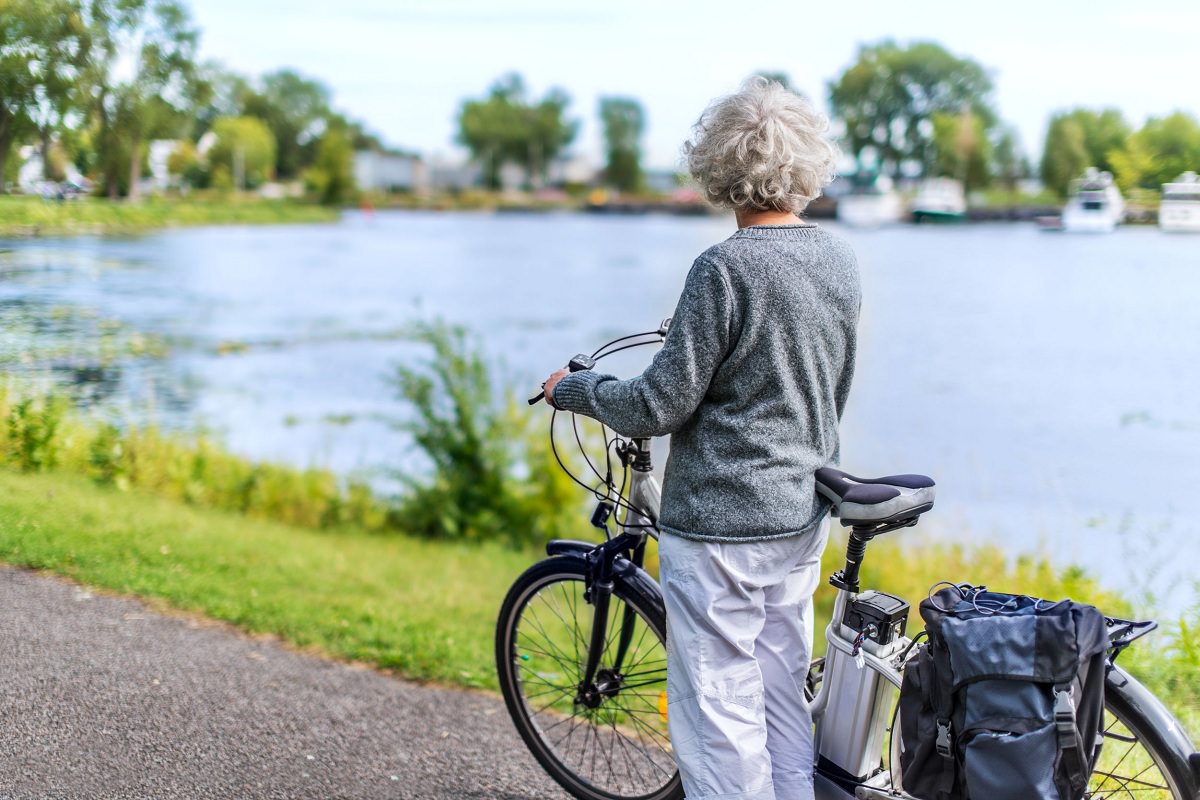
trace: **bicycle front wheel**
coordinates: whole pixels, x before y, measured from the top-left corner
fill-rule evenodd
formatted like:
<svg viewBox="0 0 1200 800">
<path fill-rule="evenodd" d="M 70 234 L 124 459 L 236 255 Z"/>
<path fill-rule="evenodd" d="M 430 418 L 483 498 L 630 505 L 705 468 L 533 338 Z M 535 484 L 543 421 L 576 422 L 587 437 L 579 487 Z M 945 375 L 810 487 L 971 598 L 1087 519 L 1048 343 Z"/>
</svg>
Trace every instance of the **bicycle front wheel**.
<svg viewBox="0 0 1200 800">
<path fill-rule="evenodd" d="M 496 655 L 501 692 L 518 731 L 541 766 L 572 795 L 583 800 L 681 800 L 683 794 L 668 736 L 666 722 L 665 614 L 653 586 L 638 580 L 616 579 L 605 623 L 604 644 L 596 677 L 588 687 L 582 684 L 594 620 L 594 607 L 584 599 L 586 563 L 575 556 L 557 556 L 534 565 L 517 580 L 504 600 L 497 626 Z"/>
</svg>

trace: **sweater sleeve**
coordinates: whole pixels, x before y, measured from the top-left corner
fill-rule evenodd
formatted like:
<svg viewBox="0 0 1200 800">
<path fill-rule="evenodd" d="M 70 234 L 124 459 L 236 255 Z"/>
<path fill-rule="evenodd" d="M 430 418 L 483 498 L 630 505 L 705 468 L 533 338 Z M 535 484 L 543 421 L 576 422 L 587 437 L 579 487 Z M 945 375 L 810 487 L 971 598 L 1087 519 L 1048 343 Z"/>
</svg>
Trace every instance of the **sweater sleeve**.
<svg viewBox="0 0 1200 800">
<path fill-rule="evenodd" d="M 565 377 L 555 386 L 553 401 L 557 407 L 595 418 L 621 435 L 638 437 L 661 436 L 678 430 L 696 410 L 707 391 L 713 376 L 731 349 L 733 310 L 733 296 L 726 277 L 717 265 L 699 258 L 690 270 L 663 346 L 642 375 L 629 380 L 620 380 L 610 375 L 582 371 Z"/>
</svg>

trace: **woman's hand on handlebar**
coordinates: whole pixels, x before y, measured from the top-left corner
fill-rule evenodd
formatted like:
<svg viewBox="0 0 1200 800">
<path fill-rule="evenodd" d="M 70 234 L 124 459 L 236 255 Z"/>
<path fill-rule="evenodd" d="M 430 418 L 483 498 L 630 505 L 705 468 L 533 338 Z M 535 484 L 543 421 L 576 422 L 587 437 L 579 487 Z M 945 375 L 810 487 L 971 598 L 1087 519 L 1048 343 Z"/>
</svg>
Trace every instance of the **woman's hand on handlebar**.
<svg viewBox="0 0 1200 800">
<path fill-rule="evenodd" d="M 543 386 L 543 393 L 548 404 L 554 407 L 553 398 L 554 389 L 559 381 L 570 373 L 567 368 L 562 368 L 552 373 L 546 380 Z"/>
</svg>

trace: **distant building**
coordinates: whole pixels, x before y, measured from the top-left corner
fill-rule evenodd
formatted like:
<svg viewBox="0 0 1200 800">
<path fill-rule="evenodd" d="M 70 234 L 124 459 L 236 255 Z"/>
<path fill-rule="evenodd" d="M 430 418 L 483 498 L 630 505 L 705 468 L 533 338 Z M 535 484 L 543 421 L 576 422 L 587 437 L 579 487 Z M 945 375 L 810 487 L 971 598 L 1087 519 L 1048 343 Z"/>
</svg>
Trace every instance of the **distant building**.
<svg viewBox="0 0 1200 800">
<path fill-rule="evenodd" d="M 447 190 L 456 191 L 479 186 L 483 180 L 482 168 L 474 162 L 452 162 L 447 160 L 435 153 L 428 164 L 428 188 L 434 190 Z"/>
<path fill-rule="evenodd" d="M 162 192 L 170 188 L 171 180 L 168 167 L 168 162 L 171 156 L 182 142 L 178 140 L 154 140 L 149 143 L 148 152 L 148 164 L 151 175 L 149 188 L 153 191 Z"/>
<path fill-rule="evenodd" d="M 422 191 L 429 185 L 429 178 L 425 164 L 419 157 L 414 155 L 363 150 L 355 153 L 354 160 L 354 173 L 357 185 L 361 190 L 390 192 L 405 191 Z"/>
<path fill-rule="evenodd" d="M 644 170 L 643 175 L 643 180 L 646 191 L 658 194 L 670 194 L 680 187 L 679 174 L 672 170 Z"/>
<path fill-rule="evenodd" d="M 48 197 L 58 194 L 62 186 L 56 182 L 43 180 L 43 159 L 38 147 L 31 145 L 21 147 L 16 151 L 16 155 L 21 164 L 18 170 L 16 185 L 18 191 L 25 194 L 38 194 Z M 91 191 L 91 182 L 81 174 L 74 164 L 68 162 L 65 166 L 65 185 L 75 190 Z"/>
<path fill-rule="evenodd" d="M 589 185 L 594 184 L 597 174 L 597 168 L 581 156 L 562 156 L 552 160 L 547 169 L 546 184 L 552 186 L 560 186 L 568 184 Z"/>
<path fill-rule="evenodd" d="M 17 175 L 17 186 L 22 193 L 29 194 L 35 194 L 39 192 L 39 187 L 43 180 L 43 160 L 36 147 L 29 145 L 20 147 L 17 151 L 17 155 L 21 162 Z"/>
</svg>

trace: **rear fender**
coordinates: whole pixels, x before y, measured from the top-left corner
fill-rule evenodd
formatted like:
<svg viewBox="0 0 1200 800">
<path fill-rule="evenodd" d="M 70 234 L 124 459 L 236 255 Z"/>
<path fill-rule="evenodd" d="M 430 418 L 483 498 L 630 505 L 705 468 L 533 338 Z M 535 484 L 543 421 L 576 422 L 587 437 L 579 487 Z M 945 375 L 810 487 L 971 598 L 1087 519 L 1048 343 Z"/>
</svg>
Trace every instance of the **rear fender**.
<svg viewBox="0 0 1200 800">
<path fill-rule="evenodd" d="M 1135 679 L 1119 667 L 1111 666 L 1106 677 L 1105 691 L 1111 702 L 1120 704 L 1131 717 L 1147 725 L 1151 729 L 1138 732 L 1154 741 L 1157 751 L 1170 761 L 1166 766 L 1181 780 L 1189 781 L 1190 785 L 1185 786 L 1185 796 L 1194 797 L 1200 790 L 1200 756 L 1181 725 L 1169 710 L 1147 689 Z"/>
</svg>

